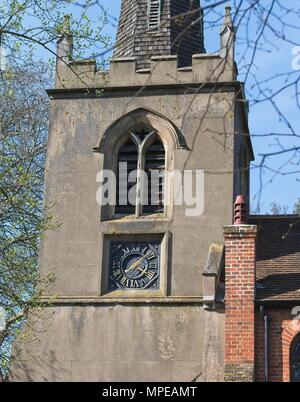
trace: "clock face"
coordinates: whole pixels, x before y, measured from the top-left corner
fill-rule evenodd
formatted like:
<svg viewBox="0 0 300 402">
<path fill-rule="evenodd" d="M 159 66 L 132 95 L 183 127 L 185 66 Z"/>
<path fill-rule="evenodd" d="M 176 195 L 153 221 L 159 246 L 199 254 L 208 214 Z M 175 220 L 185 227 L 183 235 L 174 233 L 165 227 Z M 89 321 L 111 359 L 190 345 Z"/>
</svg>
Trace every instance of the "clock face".
<svg viewBox="0 0 300 402">
<path fill-rule="evenodd" d="M 127 290 L 152 289 L 159 289 L 160 259 L 160 241 L 114 241 L 110 243 L 110 256 L 109 279 L 109 289 L 112 290 L 122 289 Z"/>
</svg>

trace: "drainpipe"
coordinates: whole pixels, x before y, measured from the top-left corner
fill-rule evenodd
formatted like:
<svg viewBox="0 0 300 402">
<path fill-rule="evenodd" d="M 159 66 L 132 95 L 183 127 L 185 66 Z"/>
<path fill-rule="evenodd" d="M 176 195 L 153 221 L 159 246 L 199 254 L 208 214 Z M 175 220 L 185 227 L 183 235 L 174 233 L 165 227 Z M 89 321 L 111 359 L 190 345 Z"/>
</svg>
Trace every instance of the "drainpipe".
<svg viewBox="0 0 300 402">
<path fill-rule="evenodd" d="M 264 368 L 265 378 L 265 382 L 269 382 L 269 324 L 270 320 L 268 315 L 265 313 L 265 309 L 264 306 L 261 306 L 260 309 L 261 314 L 263 318 L 264 324 Z"/>
</svg>

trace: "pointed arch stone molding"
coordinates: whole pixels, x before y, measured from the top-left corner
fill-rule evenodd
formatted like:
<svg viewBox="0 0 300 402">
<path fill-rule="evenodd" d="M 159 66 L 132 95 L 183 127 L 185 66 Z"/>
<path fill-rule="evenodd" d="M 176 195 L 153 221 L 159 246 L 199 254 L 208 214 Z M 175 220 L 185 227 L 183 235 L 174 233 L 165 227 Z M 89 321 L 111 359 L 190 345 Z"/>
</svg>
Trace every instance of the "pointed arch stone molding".
<svg viewBox="0 0 300 402">
<path fill-rule="evenodd" d="M 120 139 L 124 134 L 140 125 L 146 125 L 156 130 L 159 134 L 166 148 L 173 149 L 188 149 L 184 136 L 180 129 L 170 120 L 164 116 L 152 110 L 143 108 L 138 108 L 120 117 L 106 129 L 98 147 L 94 148 L 94 152 L 104 153 L 111 152 L 112 148 Z"/>
</svg>

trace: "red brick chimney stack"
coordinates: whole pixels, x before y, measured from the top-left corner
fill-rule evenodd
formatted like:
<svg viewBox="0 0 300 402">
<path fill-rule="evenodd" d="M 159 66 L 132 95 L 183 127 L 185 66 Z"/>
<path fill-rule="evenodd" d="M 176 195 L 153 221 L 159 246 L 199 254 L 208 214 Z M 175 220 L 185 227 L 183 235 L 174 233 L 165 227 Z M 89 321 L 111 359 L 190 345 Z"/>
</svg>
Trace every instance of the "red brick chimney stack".
<svg viewBox="0 0 300 402">
<path fill-rule="evenodd" d="M 225 249 L 225 279 L 226 283 L 225 294 L 225 381 L 232 382 L 249 382 L 254 381 L 254 343 L 255 318 L 254 314 L 255 284 L 256 238 L 257 230 L 257 226 L 253 225 L 247 225 L 247 205 L 243 196 L 238 196 L 235 205 L 234 225 L 224 227 Z"/>
</svg>

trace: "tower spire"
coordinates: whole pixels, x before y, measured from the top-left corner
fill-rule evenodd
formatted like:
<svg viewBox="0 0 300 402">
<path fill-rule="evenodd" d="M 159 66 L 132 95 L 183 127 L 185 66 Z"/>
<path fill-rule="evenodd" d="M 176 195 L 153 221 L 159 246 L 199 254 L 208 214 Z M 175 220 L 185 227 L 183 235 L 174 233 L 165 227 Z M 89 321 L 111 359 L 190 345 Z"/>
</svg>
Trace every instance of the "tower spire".
<svg viewBox="0 0 300 402">
<path fill-rule="evenodd" d="M 120 17 L 114 54 L 114 58 L 127 57 L 135 57 L 137 61 L 137 69 L 149 68 L 151 57 L 154 56 L 177 55 L 179 67 L 187 66 L 191 65 L 193 54 L 204 53 L 203 23 L 202 12 L 200 5 L 200 0 L 122 0 Z"/>
</svg>

